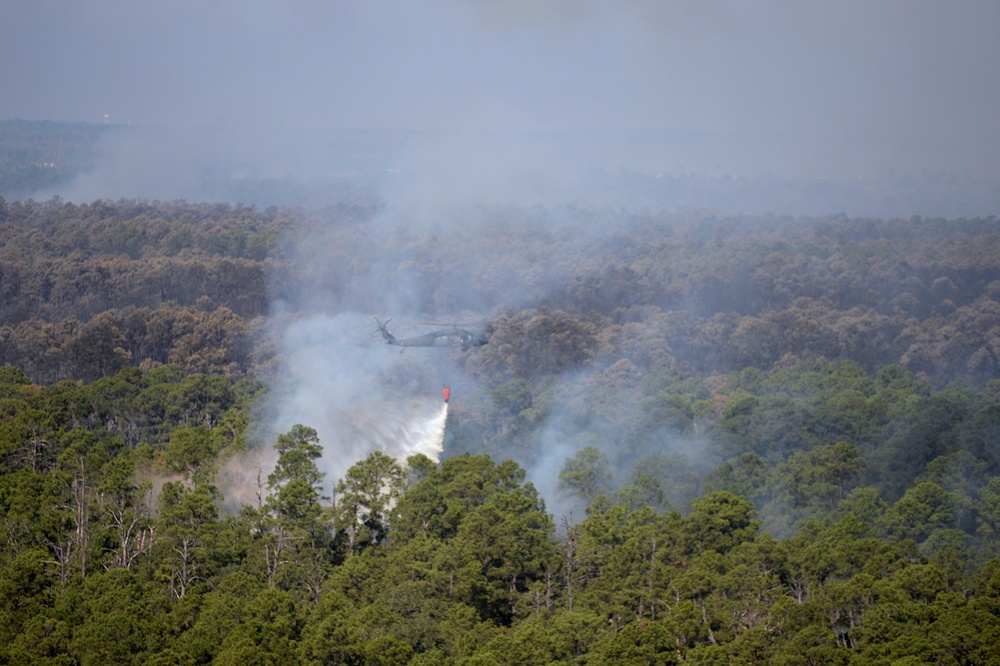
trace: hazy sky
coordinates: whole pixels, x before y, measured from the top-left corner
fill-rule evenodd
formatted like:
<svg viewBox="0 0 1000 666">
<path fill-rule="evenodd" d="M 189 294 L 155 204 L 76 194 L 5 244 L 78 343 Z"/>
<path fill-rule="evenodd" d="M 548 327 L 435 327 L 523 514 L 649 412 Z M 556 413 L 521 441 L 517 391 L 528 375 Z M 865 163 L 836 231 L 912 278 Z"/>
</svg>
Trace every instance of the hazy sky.
<svg viewBox="0 0 1000 666">
<path fill-rule="evenodd" d="M 117 123 L 235 128 L 298 127 L 500 131 L 519 130 L 648 130 L 709 133 L 715 139 L 697 147 L 723 165 L 760 162 L 762 169 L 793 172 L 823 165 L 860 174 L 866 169 L 938 168 L 994 176 L 1000 175 L 1000 2 L 878 0 L 817 2 L 620 0 L 447 0 L 338 2 L 334 0 L 179 0 L 142 2 L 122 0 L 2 0 L 0 14 L 0 118 L 100 121 L 106 113 Z M 727 136 L 764 136 L 755 143 L 731 142 L 755 152 L 753 156 L 726 150 Z"/>
</svg>

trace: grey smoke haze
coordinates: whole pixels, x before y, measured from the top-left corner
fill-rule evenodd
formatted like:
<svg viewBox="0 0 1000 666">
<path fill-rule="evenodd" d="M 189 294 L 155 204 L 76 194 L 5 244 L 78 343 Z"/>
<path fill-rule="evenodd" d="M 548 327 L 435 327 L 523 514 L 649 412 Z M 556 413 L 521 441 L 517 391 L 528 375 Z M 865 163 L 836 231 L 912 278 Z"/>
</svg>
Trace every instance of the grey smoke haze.
<svg viewBox="0 0 1000 666">
<path fill-rule="evenodd" d="M 743 178 L 842 179 L 853 185 L 835 195 L 777 196 L 772 180 L 635 200 L 635 205 L 691 205 L 754 208 L 784 205 L 798 212 L 925 213 L 933 198 L 877 205 L 863 198 L 873 176 L 942 173 L 977 177 L 977 192 L 1000 182 L 999 51 L 994 45 L 1000 7 L 997 3 L 908 1 L 815 3 L 725 1 L 706 3 L 635 0 L 619 3 L 567 0 L 381 2 L 249 1 L 129 3 L 112 0 L 7 0 L 0 15 L 0 118 L 110 121 L 144 128 L 138 140 L 108 145 L 108 163 L 68 192 L 71 199 L 121 196 L 223 198 L 249 194 L 212 186 L 225 179 L 298 177 L 386 197 L 478 197 L 530 203 L 583 199 L 594 187 L 575 170 L 586 168 Z M 336 141 L 330 131 L 402 131 L 375 150 Z M 997 207 L 996 195 L 953 209 L 958 213 L 991 214 Z"/>
<path fill-rule="evenodd" d="M 461 216 L 396 214 L 417 207 L 501 202 L 524 207 L 571 202 L 672 208 L 694 205 L 735 210 L 801 213 L 990 215 L 1000 209 L 1000 49 L 996 48 L 1000 3 L 911 0 L 827 2 L 700 2 L 561 0 L 451 0 L 352 2 L 242 0 L 147 2 L 112 0 L 6 0 L 0 9 L 0 118 L 101 122 L 106 116 L 120 128 L 108 134 L 98 167 L 60 194 L 72 201 L 125 197 L 322 205 L 340 200 L 381 202 L 387 214 L 371 227 L 369 245 L 390 250 L 401 221 L 424 232 L 465 228 Z M 356 346 L 372 329 L 359 304 L 324 290 L 321 283 L 281 323 L 287 385 L 273 407 L 279 432 L 298 422 L 318 428 L 323 445 L 338 444 L 328 468 L 334 477 L 370 448 L 352 432 L 362 407 L 386 422 L 414 404 L 384 392 L 382 378 L 433 397 L 454 370 L 447 358 Z M 384 285 L 375 271 L 370 278 L 397 324 L 428 311 L 420 284 Z M 971 185 L 928 194 L 921 181 L 901 192 L 870 193 L 891 177 L 919 177 L 948 173 Z M 497 284 L 496 299 L 519 305 L 508 293 L 538 293 L 522 284 L 545 265 L 537 264 Z M 550 479 L 573 435 L 560 432 L 540 455 Z M 304 239 L 297 252 L 324 253 L 323 237 Z M 463 309 L 486 314 L 495 303 L 463 304 Z M 280 193 L 263 191 L 284 182 Z"/>
<path fill-rule="evenodd" d="M 351 465 L 377 449 L 401 459 L 418 452 L 435 459 L 440 451 L 432 431 L 443 408 L 440 390 L 418 390 L 389 392 L 380 381 L 385 374 L 394 374 L 397 381 L 407 374 L 409 359 L 402 363 L 387 349 L 361 346 L 357 343 L 370 334 L 371 325 L 366 318 L 349 312 L 332 316 L 319 315 L 292 322 L 283 329 L 284 360 L 282 376 L 290 381 L 277 381 L 278 412 L 275 419 L 279 432 L 287 431 L 298 422 L 317 429 L 329 455 L 327 468 L 335 480 Z M 420 377 L 433 374 L 426 366 L 417 371 Z"/>
<path fill-rule="evenodd" d="M 296 423 L 314 428 L 325 451 L 318 464 L 326 474 L 325 487 L 328 493 L 349 468 L 377 450 L 405 462 L 406 458 L 419 452 L 437 462 L 441 454 L 447 408 L 441 397 L 441 385 L 452 377 L 449 363 L 433 355 L 400 357 L 395 350 L 373 343 L 371 318 L 360 313 L 339 311 L 334 314 L 315 313 L 287 318 L 278 317 L 274 324 L 282 349 L 282 362 L 270 381 L 263 416 L 267 424 L 255 435 L 257 447 L 226 465 L 218 481 L 229 501 L 252 502 L 257 482 L 255 469 L 259 464 L 264 480 L 273 469 L 277 458 L 271 447 L 279 434 L 290 431 Z"/>
</svg>

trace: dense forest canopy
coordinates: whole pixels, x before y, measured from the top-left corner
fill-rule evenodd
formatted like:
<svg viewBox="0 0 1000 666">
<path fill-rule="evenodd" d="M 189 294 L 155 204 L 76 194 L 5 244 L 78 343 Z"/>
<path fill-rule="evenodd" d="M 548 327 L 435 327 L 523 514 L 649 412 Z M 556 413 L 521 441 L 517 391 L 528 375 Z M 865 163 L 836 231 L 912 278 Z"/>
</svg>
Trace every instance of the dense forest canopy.
<svg viewBox="0 0 1000 666">
<path fill-rule="evenodd" d="M 714 211 L 634 212 L 604 207 L 475 205 L 402 210 L 348 203 L 315 210 L 124 199 L 78 204 L 0 199 L 0 468 L 2 658 L 10 663 L 661 663 L 994 663 L 1000 636 L 1000 220 L 987 219 L 874 219 L 723 215 Z M 388 421 L 402 397 L 438 391 L 444 374 L 453 387 L 440 464 L 420 454 L 401 459 L 345 446 L 326 422 L 283 423 L 290 409 L 304 395 L 353 407 L 377 400 L 376 417 Z M 373 316 L 391 316 L 401 332 L 428 320 L 482 321 L 490 343 L 470 350 L 406 350 L 375 345 Z M 367 422 L 351 412 L 352 434 Z"/>
<path fill-rule="evenodd" d="M 1000 488 L 994 442 L 1000 429 L 999 389 L 935 391 L 896 365 L 872 377 L 853 363 L 732 374 L 714 398 L 695 401 L 693 421 L 682 409 L 704 389 L 666 378 L 658 399 L 673 410 L 647 403 L 645 426 L 696 427 L 732 458 L 709 474 L 701 489 L 683 487 L 691 477 L 679 462 L 649 453 L 625 484 L 613 489 L 607 459 L 593 446 L 582 448 L 559 474 L 567 492 L 589 498 L 586 512 L 552 516 L 518 464 L 481 455 L 451 455 L 438 465 L 418 454 L 401 463 L 375 451 L 333 484 L 316 464 L 323 450 L 314 430 L 300 424 L 276 439 L 273 472 L 257 475 L 257 494 L 225 514 L 218 465 L 251 467 L 247 410 L 265 389 L 261 383 L 185 373 L 177 366 L 129 369 L 86 385 L 68 381 L 41 387 L 11 366 L 0 370 L 3 522 L 2 567 L 3 658 L 10 663 L 501 663 L 890 663 L 904 658 L 919 663 L 993 663 L 1000 655 L 1000 567 L 995 557 L 1000 531 Z M 796 520 L 795 533 L 778 540 L 763 528 L 755 503 L 788 524 Z M 770 436 L 790 422 L 801 429 L 779 445 Z M 902 494 L 881 485 L 884 470 L 896 470 Z M 908 470 L 894 465 L 918 450 Z"/>
<path fill-rule="evenodd" d="M 272 302 L 285 312 L 348 311 L 442 318 L 463 314 L 493 321 L 498 343 L 474 359 L 486 373 L 544 373 L 559 372 L 569 356 L 579 365 L 628 359 L 645 371 L 675 366 L 699 373 L 725 372 L 751 366 L 766 369 L 789 358 L 852 359 L 870 372 L 897 362 L 938 387 L 958 378 L 980 386 L 1000 372 L 1000 223 L 996 218 L 965 220 L 721 217 L 708 213 L 634 213 L 576 208 L 469 207 L 445 212 L 388 215 L 378 207 L 341 205 L 317 211 L 126 200 L 76 205 L 54 199 L 47 202 L 0 201 L 0 315 L 4 329 L 3 362 L 23 367 L 35 380 L 94 379 L 129 364 L 177 362 L 195 371 L 244 374 L 269 361 L 238 340 L 256 334 Z M 550 367 L 500 352 L 521 343 L 504 337 L 521 334 L 518 319 L 530 326 L 535 311 L 587 332 L 558 350 L 547 335 Z M 78 342 L 104 326 L 106 350 Z M 198 339 L 198 351 L 175 348 L 192 342 Z M 91 359 L 74 355 L 72 348 L 86 349 Z"/>
</svg>

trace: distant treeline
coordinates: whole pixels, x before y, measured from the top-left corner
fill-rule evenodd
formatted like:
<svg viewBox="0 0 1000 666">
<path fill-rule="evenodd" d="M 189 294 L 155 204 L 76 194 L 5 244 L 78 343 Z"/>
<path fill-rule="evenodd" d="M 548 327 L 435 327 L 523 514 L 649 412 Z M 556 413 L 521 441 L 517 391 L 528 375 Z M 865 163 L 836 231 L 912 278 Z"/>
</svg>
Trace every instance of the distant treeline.
<svg viewBox="0 0 1000 666">
<path fill-rule="evenodd" d="M 832 218 L 717 218 L 709 214 L 640 214 L 569 207 L 557 210 L 482 207 L 436 221 L 426 234 L 416 219 L 382 220 L 379 208 L 341 205 L 319 211 L 128 200 L 77 205 L 59 201 L 0 202 L 0 310 L 1 362 L 25 368 L 36 381 L 85 378 L 146 361 L 188 364 L 187 355 L 174 349 L 181 339 L 196 332 L 208 347 L 192 371 L 251 373 L 256 363 L 241 340 L 275 300 L 290 312 L 324 309 L 450 317 L 460 312 L 493 319 L 495 340 L 469 361 L 497 381 L 563 371 L 566 366 L 598 368 L 625 359 L 642 373 L 672 367 L 705 374 L 750 366 L 765 368 L 807 357 L 854 360 L 870 372 L 895 362 L 940 386 L 958 377 L 979 386 L 1000 374 L 1000 222 L 995 218 L 967 220 L 883 220 Z M 102 338 L 117 341 L 100 349 L 85 340 L 103 325 Z M 551 327 L 573 329 L 573 335 L 551 335 Z M 79 359 L 73 348 L 89 349 L 90 359 Z"/>
<path fill-rule="evenodd" d="M 27 197 L 39 191 L 50 190 L 67 184 L 78 174 L 93 165 L 95 158 L 95 148 L 100 138 L 108 132 L 116 131 L 116 127 L 97 124 L 42 121 L 7 120 L 0 122 L 0 194 L 9 198 Z"/>
</svg>

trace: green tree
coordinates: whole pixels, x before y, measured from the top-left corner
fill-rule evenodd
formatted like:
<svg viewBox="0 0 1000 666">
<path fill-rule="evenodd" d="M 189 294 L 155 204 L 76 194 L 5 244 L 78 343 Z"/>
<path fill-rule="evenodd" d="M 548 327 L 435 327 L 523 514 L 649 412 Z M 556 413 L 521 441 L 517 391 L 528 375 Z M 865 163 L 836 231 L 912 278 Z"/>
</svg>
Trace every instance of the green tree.
<svg viewBox="0 0 1000 666">
<path fill-rule="evenodd" d="M 202 553 L 210 530 L 215 526 L 219 511 L 214 503 L 217 498 L 213 488 L 205 484 L 189 487 L 180 482 L 173 481 L 164 484 L 159 494 L 159 536 L 161 548 L 170 549 L 160 572 L 167 580 L 171 595 L 176 598 L 183 598 L 197 581 L 204 580 L 203 570 L 206 557 Z"/>
<path fill-rule="evenodd" d="M 632 482 L 617 490 L 615 494 L 616 501 L 624 503 L 632 510 L 636 510 L 646 505 L 656 511 L 661 510 L 665 502 L 663 489 L 658 479 L 650 473 L 638 472 L 633 477 Z"/>
<path fill-rule="evenodd" d="M 1000 477 L 995 477 L 980 490 L 978 499 L 976 503 L 977 513 L 977 533 L 989 543 L 994 544 L 1000 542 Z"/>
<path fill-rule="evenodd" d="M 101 471 L 102 480 L 97 489 L 98 496 L 113 535 L 114 547 L 109 549 L 107 567 L 130 569 L 138 557 L 149 552 L 155 542 L 155 528 L 152 518 L 152 501 L 150 484 L 135 485 L 133 478 L 134 465 L 130 455 L 120 454 L 108 462 Z"/>
<path fill-rule="evenodd" d="M 269 487 L 276 488 L 291 480 L 301 480 L 313 487 L 317 487 L 325 476 L 314 462 L 323 455 L 316 430 L 297 423 L 288 433 L 280 434 L 274 447 L 279 456 L 275 469 L 268 477 Z"/>
<path fill-rule="evenodd" d="M 204 426 L 174 428 L 171 432 L 164 456 L 164 460 L 167 470 L 175 472 L 182 472 L 190 479 L 194 479 L 198 474 L 199 470 L 211 466 L 219 452 L 220 447 L 212 431 Z M 207 471 L 211 475 L 211 468 Z"/>
<path fill-rule="evenodd" d="M 210 663 L 219 651 L 226 637 L 239 626 L 246 623 L 247 607 L 250 602 L 262 588 L 262 582 L 245 571 L 236 570 L 220 577 L 213 589 L 208 590 L 198 598 L 198 612 L 182 634 L 178 643 L 194 663 Z"/>
<path fill-rule="evenodd" d="M 686 521 L 684 537 L 687 551 L 691 553 L 712 550 L 724 554 L 741 543 L 752 540 L 755 536 L 760 523 L 756 518 L 756 511 L 748 500 L 723 491 L 712 493 L 693 502 L 692 511 Z"/>
<path fill-rule="evenodd" d="M 34 408 L 18 412 L 9 422 L 0 425 L 0 451 L 8 468 L 26 466 L 35 472 L 45 471 L 52 468 L 58 457 L 56 422 L 49 413 Z"/>
<path fill-rule="evenodd" d="M 573 458 L 568 459 L 559 475 L 559 488 L 590 502 L 599 494 L 609 488 L 612 478 L 610 467 L 605 454 L 595 446 L 590 445 L 579 450 Z"/>
<path fill-rule="evenodd" d="M 911 539 L 918 542 L 924 541 L 934 530 L 953 528 L 956 523 L 956 507 L 952 495 L 932 482 L 923 482 L 911 488 L 894 504 L 885 512 L 884 525 L 889 534 L 900 539 Z"/>
<path fill-rule="evenodd" d="M 271 664 L 292 666 L 299 663 L 298 648 L 302 627 L 302 617 L 293 597 L 288 591 L 274 589 L 263 589 L 244 603 L 241 621 L 224 637 L 211 663 L 232 666 L 240 666 L 246 664 Z"/>
<path fill-rule="evenodd" d="M 466 455 L 450 457 L 442 462 L 439 469 L 433 472 L 403 494 L 395 511 L 393 537 L 396 543 L 401 543 L 416 537 L 446 540 L 455 535 L 462 520 L 493 493 L 511 491 L 524 482 L 525 471 L 514 462 L 507 460 L 497 464 L 487 455 Z"/>
<path fill-rule="evenodd" d="M 376 450 L 364 460 L 349 468 L 343 478 L 334 489 L 336 500 L 334 517 L 336 530 L 344 536 L 346 551 L 352 555 L 362 548 L 382 542 L 388 534 L 390 525 L 390 512 L 402 492 L 405 482 L 405 473 L 402 467 L 392 458 Z"/>
<path fill-rule="evenodd" d="M 264 556 L 268 585 L 271 589 L 277 584 L 279 574 L 289 568 L 284 565 L 296 564 L 292 568 L 304 572 L 315 571 L 315 566 L 305 566 L 310 562 L 316 564 L 318 553 L 328 546 L 331 536 L 325 510 L 321 503 L 320 484 L 325 475 L 314 462 L 323 454 L 316 430 L 297 424 L 289 432 L 279 436 L 275 446 L 279 456 L 274 470 L 268 477 L 269 495 L 263 507 L 265 533 L 263 538 Z M 318 585 L 312 584 L 314 594 Z"/>
<path fill-rule="evenodd" d="M 538 494 L 530 484 L 507 491 L 495 492 L 463 519 L 454 538 L 456 577 L 457 597 L 477 609 L 481 617 L 509 627 L 517 611 L 518 603 L 534 582 L 544 579 L 554 555 L 554 549 L 551 537 L 554 528 Z"/>
</svg>

